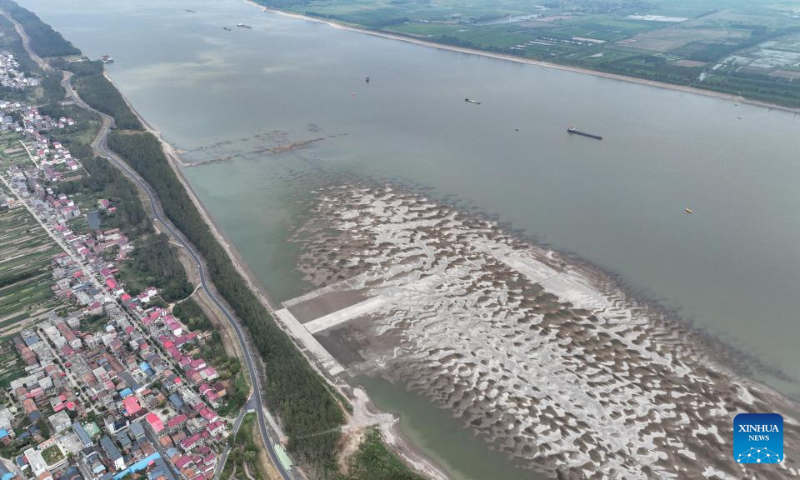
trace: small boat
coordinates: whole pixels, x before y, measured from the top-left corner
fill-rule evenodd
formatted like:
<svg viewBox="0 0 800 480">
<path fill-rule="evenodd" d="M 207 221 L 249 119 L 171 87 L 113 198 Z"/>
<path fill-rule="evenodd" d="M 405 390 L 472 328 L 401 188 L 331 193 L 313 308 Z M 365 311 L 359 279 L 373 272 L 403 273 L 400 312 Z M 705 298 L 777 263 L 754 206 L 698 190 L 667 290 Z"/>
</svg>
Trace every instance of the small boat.
<svg viewBox="0 0 800 480">
<path fill-rule="evenodd" d="M 252 27 L 246 24 L 242 23 L 238 23 L 236 26 L 240 28 L 252 29 Z"/>
<path fill-rule="evenodd" d="M 232 29 L 228 27 L 224 27 L 222 28 L 226 31 L 232 31 Z"/>
<path fill-rule="evenodd" d="M 481 105 L 481 102 L 474 100 L 473 100 L 469 98 L 465 98 L 465 102 L 478 105 Z"/>
<path fill-rule="evenodd" d="M 190 9 L 186 9 L 186 12 L 191 13 L 196 13 L 196 11 Z"/>
<path fill-rule="evenodd" d="M 685 207 L 685 212 L 688 214 L 692 214 L 693 212 L 693 210 L 692 209 L 687 207 L 686 209 Z"/>
<path fill-rule="evenodd" d="M 370 77 L 366 77 L 366 78 L 365 82 L 368 83 L 370 82 Z"/>
<path fill-rule="evenodd" d="M 351 96 L 356 96 L 357 94 L 355 92 L 351 92 Z"/>
</svg>

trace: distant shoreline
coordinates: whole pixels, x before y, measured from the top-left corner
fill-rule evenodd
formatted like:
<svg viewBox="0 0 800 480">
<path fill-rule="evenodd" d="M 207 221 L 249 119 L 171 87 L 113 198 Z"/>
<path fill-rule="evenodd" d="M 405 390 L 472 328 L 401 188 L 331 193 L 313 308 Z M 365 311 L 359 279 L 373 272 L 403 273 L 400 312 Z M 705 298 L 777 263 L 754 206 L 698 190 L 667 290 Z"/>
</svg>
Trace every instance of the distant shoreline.
<svg viewBox="0 0 800 480">
<path fill-rule="evenodd" d="M 537 60 L 511 55 L 470 48 L 454 46 L 436 42 L 387 32 L 370 30 L 326 19 L 269 8 L 257 3 L 253 0 L 244 0 L 265 12 L 269 12 L 288 17 L 324 24 L 335 28 L 437 49 L 503 60 L 521 64 L 531 65 L 571 72 L 585 74 L 620 81 L 704 96 L 793 113 L 800 114 L 800 108 L 791 107 L 762 101 L 749 99 L 736 95 L 681 85 L 604 72 L 600 71 Z"/>
</svg>

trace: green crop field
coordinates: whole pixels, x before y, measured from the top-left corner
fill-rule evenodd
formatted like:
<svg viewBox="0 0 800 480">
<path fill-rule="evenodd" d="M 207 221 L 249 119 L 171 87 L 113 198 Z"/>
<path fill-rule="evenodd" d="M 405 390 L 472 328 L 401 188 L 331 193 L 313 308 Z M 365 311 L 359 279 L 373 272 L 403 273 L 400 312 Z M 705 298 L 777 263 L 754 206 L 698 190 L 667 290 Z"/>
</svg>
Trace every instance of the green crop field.
<svg viewBox="0 0 800 480">
<path fill-rule="evenodd" d="M 26 209 L 19 207 L 0 213 L 0 328 L 4 332 L 16 324 L 27 320 L 34 314 L 40 314 L 55 305 L 53 292 L 52 263 L 53 257 L 62 251 L 30 214 Z"/>
<path fill-rule="evenodd" d="M 6 167 L 10 165 L 17 165 L 26 167 L 32 165 L 32 162 L 21 142 L 22 136 L 14 132 L 2 132 L 0 135 L 0 166 Z"/>
</svg>

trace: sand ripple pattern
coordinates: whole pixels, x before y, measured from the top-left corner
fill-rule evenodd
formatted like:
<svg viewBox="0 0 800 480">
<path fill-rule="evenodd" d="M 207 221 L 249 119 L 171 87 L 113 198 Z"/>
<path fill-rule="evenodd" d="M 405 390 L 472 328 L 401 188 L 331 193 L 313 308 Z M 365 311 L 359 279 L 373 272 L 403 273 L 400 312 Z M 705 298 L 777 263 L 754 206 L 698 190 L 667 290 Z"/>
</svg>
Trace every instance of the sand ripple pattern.
<svg viewBox="0 0 800 480">
<path fill-rule="evenodd" d="M 797 423 L 785 413 L 788 459 L 782 466 L 754 471 L 732 461 L 732 418 L 739 412 L 783 412 L 790 404 L 773 391 L 735 376 L 711 356 L 703 338 L 651 307 L 626 295 L 610 278 L 593 267 L 568 260 L 557 253 L 508 236 L 492 222 L 468 216 L 448 206 L 439 205 L 419 195 L 391 188 L 344 185 L 320 190 L 312 207 L 312 219 L 294 234 L 306 253 L 301 268 L 319 285 L 353 277 L 373 296 L 383 298 L 370 320 L 367 336 L 376 340 L 362 347 L 363 370 L 384 373 L 448 409 L 495 449 L 500 450 L 524 466 L 564 478 L 740 478 L 757 474 L 760 479 L 796 476 Z"/>
</svg>

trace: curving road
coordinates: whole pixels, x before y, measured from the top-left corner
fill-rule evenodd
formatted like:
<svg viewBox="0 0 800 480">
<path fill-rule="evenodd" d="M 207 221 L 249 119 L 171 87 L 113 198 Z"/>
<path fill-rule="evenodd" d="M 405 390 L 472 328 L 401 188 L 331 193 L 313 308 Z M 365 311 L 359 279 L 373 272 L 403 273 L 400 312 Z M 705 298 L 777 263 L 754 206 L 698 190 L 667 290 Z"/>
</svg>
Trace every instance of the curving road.
<svg viewBox="0 0 800 480">
<path fill-rule="evenodd" d="M 264 410 L 258 370 L 253 358 L 257 355 L 252 353 L 243 328 L 236 318 L 208 285 L 208 280 L 204 261 L 194 247 L 174 225 L 165 217 L 158 198 L 147 182 L 143 179 L 120 157 L 107 147 L 107 132 L 115 125 L 112 117 L 96 110 L 80 98 L 71 85 L 72 72 L 65 72 L 65 77 L 62 83 L 67 93 L 67 97 L 72 99 L 78 106 L 95 113 L 101 117 L 102 124 L 98 133 L 91 146 L 96 155 L 105 157 L 121 170 L 147 194 L 153 218 L 162 225 L 161 230 L 167 233 L 188 252 L 199 272 L 200 285 L 206 292 L 209 298 L 234 328 L 244 356 L 254 392 L 243 409 L 253 408 L 257 415 L 260 432 L 268 453 L 274 465 L 284 479 L 289 480 L 293 478 L 291 472 L 284 469 L 278 458 L 273 446 L 274 445 Z M 226 450 L 221 460 L 226 460 L 228 451 Z M 214 474 L 217 479 L 221 468 Z"/>
<path fill-rule="evenodd" d="M 75 92 L 71 84 L 72 72 L 64 72 L 64 79 L 62 85 L 71 99 L 79 106 L 100 116 L 102 121 L 101 127 L 91 145 L 94 154 L 108 159 L 146 193 L 153 217 L 174 240 L 187 251 L 198 269 L 201 287 L 205 290 L 209 298 L 233 327 L 245 358 L 253 392 L 240 413 L 234 426 L 234 433 L 239 429 L 245 411 L 253 409 L 257 415 L 260 434 L 272 462 L 284 480 L 292 480 L 292 473 L 284 468 L 277 456 L 266 416 L 262 397 L 259 374 L 253 357 L 257 358 L 257 354 L 252 353 L 243 328 L 238 320 L 218 297 L 215 291 L 209 288 L 205 264 L 193 245 L 184 236 L 165 216 L 157 196 L 152 190 L 149 184 L 127 165 L 124 160 L 107 147 L 107 132 L 114 127 L 114 118 L 91 107 Z M 14 26 L 21 39 L 23 46 L 30 58 L 46 71 L 52 68 L 30 48 L 29 39 L 22 25 L 4 11 L 0 11 Z M 219 477 L 230 450 L 229 446 L 221 456 L 214 478 Z"/>
</svg>

